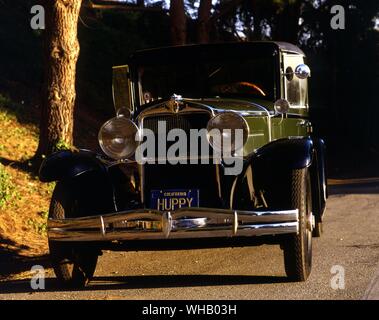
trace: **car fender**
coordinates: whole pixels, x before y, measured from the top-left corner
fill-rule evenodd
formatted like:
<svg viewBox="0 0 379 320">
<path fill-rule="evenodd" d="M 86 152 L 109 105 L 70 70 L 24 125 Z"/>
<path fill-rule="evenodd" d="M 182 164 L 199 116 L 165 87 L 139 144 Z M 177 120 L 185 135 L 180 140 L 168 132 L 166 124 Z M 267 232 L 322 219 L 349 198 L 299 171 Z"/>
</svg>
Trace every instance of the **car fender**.
<svg viewBox="0 0 379 320">
<path fill-rule="evenodd" d="M 250 210 L 258 205 L 263 205 L 259 196 L 259 192 L 265 189 L 270 189 L 274 195 L 282 191 L 277 186 L 287 178 L 286 174 L 292 170 L 312 167 L 314 150 L 312 138 L 306 137 L 304 138 L 286 138 L 273 141 L 252 153 L 244 162 L 244 168 L 241 174 L 234 181 L 230 195 L 230 208 L 237 209 Z"/>
<path fill-rule="evenodd" d="M 312 193 L 313 199 L 313 212 L 318 220 L 322 221 L 326 206 L 326 201 L 328 197 L 327 175 L 326 160 L 326 148 L 325 143 L 322 139 L 318 138 L 312 138 L 314 147 L 314 159 L 311 168 Z"/>
<path fill-rule="evenodd" d="M 41 165 L 39 174 L 40 180 L 44 182 L 61 181 L 68 182 L 76 194 L 80 194 L 81 201 L 90 215 L 114 212 L 122 209 L 126 210 L 139 205 L 138 198 L 138 194 L 129 187 L 128 165 L 124 163 L 120 163 L 116 165 L 107 165 L 101 161 L 96 153 L 85 150 L 74 151 L 64 150 L 55 153 L 45 159 Z"/>
<path fill-rule="evenodd" d="M 42 182 L 46 182 L 59 181 L 65 179 L 71 179 L 89 171 L 93 171 L 106 172 L 105 165 L 97 158 L 95 153 L 84 150 L 75 151 L 63 150 L 54 153 L 43 160 L 39 172 L 39 177 Z"/>
<path fill-rule="evenodd" d="M 301 169 L 310 166 L 312 162 L 313 150 L 313 141 L 309 138 L 287 138 L 276 140 L 260 148 L 254 153 L 252 155 L 250 160 L 263 165 L 267 167 L 271 167 L 287 169 Z"/>
</svg>

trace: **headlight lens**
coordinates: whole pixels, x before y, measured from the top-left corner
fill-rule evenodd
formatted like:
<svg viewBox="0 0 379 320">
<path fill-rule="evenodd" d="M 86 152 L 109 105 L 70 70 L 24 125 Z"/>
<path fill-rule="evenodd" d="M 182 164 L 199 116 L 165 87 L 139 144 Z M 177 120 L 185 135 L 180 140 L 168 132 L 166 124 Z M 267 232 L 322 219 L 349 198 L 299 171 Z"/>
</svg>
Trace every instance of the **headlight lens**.
<svg viewBox="0 0 379 320">
<path fill-rule="evenodd" d="M 138 145 L 138 141 L 136 141 L 135 137 L 138 130 L 136 124 L 129 119 L 124 117 L 115 117 L 106 122 L 100 129 L 98 137 L 100 146 L 104 153 L 108 156 L 114 159 L 125 159 L 131 157 L 134 153 Z"/>
<path fill-rule="evenodd" d="M 210 119 L 207 126 L 208 135 L 207 133 L 208 140 L 211 145 L 215 150 L 220 151 L 224 153 L 228 152 L 232 155 L 238 150 L 242 149 L 247 140 L 249 129 L 248 125 L 246 121 L 243 117 L 236 113 L 232 112 L 225 112 L 217 115 Z"/>
</svg>

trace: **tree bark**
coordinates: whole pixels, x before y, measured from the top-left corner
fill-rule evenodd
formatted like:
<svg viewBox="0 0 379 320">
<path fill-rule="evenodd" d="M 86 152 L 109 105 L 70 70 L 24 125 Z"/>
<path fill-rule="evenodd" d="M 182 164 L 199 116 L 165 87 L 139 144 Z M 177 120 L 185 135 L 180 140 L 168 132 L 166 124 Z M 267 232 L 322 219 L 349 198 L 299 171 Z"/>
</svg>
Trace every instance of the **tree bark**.
<svg viewBox="0 0 379 320">
<path fill-rule="evenodd" d="M 200 3 L 198 11 L 198 42 L 201 43 L 208 43 L 209 41 L 209 37 L 210 27 L 209 23 L 210 21 L 212 4 L 212 0 L 201 0 Z"/>
<path fill-rule="evenodd" d="M 45 75 L 43 91 L 40 126 L 39 145 L 36 154 L 37 158 L 51 153 L 63 146 L 69 147 L 73 145 L 73 132 L 74 110 L 76 94 L 75 86 L 76 72 L 76 65 L 79 54 L 79 44 L 77 36 L 77 28 L 80 9 L 82 0 L 44 0 L 43 5 L 45 9 L 46 17 L 46 28 L 44 32 L 45 58 Z"/>
<path fill-rule="evenodd" d="M 184 6 L 184 0 L 171 0 L 170 4 L 170 8 L 171 40 L 173 45 L 182 45 L 186 43 L 186 18 Z"/>
</svg>

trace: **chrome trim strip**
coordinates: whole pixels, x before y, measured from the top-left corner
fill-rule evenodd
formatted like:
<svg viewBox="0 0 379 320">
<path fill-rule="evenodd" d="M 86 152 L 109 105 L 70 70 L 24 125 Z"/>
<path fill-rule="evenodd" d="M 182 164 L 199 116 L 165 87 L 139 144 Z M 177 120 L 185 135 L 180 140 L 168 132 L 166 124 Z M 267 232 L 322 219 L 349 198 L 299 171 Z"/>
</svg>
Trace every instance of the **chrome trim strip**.
<svg viewBox="0 0 379 320">
<path fill-rule="evenodd" d="M 142 164 L 138 163 L 138 170 L 140 178 L 140 199 L 142 204 L 146 203 L 145 202 L 145 187 L 144 189 L 145 183 L 145 166 Z"/>
<path fill-rule="evenodd" d="M 105 237 L 106 233 L 106 229 L 103 216 L 100 216 L 100 231 L 102 236 Z"/>
<path fill-rule="evenodd" d="M 218 195 L 220 199 L 222 198 L 222 194 L 221 181 L 220 169 L 220 165 L 218 162 L 216 165 L 215 163 L 216 177 L 218 191 Z"/>
<path fill-rule="evenodd" d="M 207 208 L 184 208 L 169 212 L 162 212 L 155 210 L 143 209 L 132 211 L 127 211 L 98 216 L 64 219 L 48 219 L 48 234 L 49 240 L 56 241 L 101 241 L 124 240 L 165 239 L 183 238 L 249 236 L 256 236 L 295 233 L 299 232 L 299 214 L 297 209 L 278 211 L 244 211 Z"/>
<path fill-rule="evenodd" d="M 236 176 L 232 184 L 231 191 L 230 190 L 229 204 L 231 210 L 233 206 L 233 204 L 234 194 L 236 186 L 238 180 L 238 176 Z"/>
<path fill-rule="evenodd" d="M 193 107 L 186 105 L 176 113 L 169 109 L 167 105 L 170 101 L 165 101 L 158 104 L 150 107 L 144 110 L 138 115 L 136 119 L 138 123 L 142 123 L 144 118 L 151 116 L 160 115 L 166 115 L 179 114 L 196 112 L 203 113 L 205 112 L 210 114 L 211 117 L 215 115 L 214 108 L 198 102 L 192 101 L 189 99 L 184 99 L 180 102 L 184 104 L 188 103 L 192 103 L 197 104 L 197 107 Z"/>
</svg>

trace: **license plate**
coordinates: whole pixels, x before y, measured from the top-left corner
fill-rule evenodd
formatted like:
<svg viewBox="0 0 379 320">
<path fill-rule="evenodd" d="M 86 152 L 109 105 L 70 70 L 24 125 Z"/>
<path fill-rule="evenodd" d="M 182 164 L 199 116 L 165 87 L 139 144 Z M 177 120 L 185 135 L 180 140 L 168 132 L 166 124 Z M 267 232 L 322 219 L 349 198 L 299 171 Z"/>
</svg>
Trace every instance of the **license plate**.
<svg viewBox="0 0 379 320">
<path fill-rule="evenodd" d="M 175 210 L 180 208 L 191 207 L 199 207 L 199 189 L 172 189 L 170 190 L 151 190 L 151 207 L 158 210 L 163 211 L 170 211 Z"/>
</svg>

